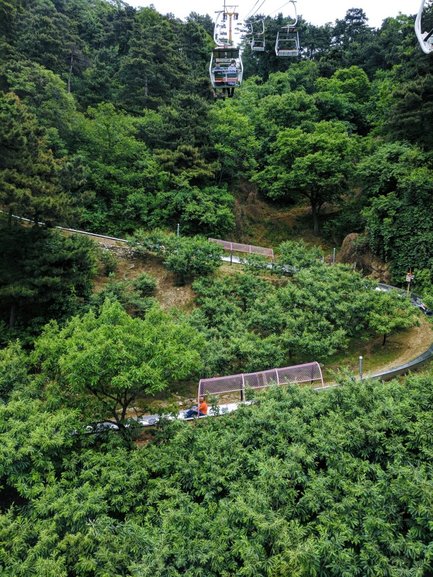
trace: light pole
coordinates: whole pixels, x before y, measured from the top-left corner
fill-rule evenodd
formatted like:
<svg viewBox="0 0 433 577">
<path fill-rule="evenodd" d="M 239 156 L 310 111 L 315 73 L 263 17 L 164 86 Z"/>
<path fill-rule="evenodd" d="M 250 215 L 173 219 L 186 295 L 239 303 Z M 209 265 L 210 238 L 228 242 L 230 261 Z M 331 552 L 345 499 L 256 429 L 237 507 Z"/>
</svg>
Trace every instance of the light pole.
<svg viewBox="0 0 433 577">
<path fill-rule="evenodd" d="M 359 375 L 361 382 L 363 379 L 363 357 L 361 354 L 359 357 Z"/>
</svg>

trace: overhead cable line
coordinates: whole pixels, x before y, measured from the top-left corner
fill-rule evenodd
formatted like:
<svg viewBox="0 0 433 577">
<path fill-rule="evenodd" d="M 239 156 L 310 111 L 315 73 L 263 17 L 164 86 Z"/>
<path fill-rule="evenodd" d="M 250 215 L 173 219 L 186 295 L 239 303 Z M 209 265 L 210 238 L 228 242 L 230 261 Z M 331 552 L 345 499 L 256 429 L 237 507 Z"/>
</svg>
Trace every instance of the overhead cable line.
<svg viewBox="0 0 433 577">
<path fill-rule="evenodd" d="M 272 15 L 279 12 L 280 11 L 286 6 L 289 4 L 293 3 L 293 0 L 289 0 L 286 2 L 281 6 L 269 14 Z"/>
<path fill-rule="evenodd" d="M 256 13 L 253 11 L 255 10 L 256 6 L 259 4 L 260 0 L 256 0 L 255 4 L 254 4 L 250 10 L 245 16 L 245 20 Z M 256 12 L 257 12 L 258 8 L 257 8 Z M 266 0 L 262 0 L 264 1 Z M 263 5 L 263 2 L 262 3 Z"/>
<path fill-rule="evenodd" d="M 260 1 L 260 0 L 257 0 L 250 11 L 245 17 L 245 20 L 254 16 L 255 16 L 262 7 L 266 1 L 267 0 L 262 0 L 263 1 L 259 4 Z M 293 3 L 293 0 L 289 0 L 275 10 L 269 13 L 269 16 L 272 16 L 274 14 L 278 13 L 289 4 Z"/>
</svg>

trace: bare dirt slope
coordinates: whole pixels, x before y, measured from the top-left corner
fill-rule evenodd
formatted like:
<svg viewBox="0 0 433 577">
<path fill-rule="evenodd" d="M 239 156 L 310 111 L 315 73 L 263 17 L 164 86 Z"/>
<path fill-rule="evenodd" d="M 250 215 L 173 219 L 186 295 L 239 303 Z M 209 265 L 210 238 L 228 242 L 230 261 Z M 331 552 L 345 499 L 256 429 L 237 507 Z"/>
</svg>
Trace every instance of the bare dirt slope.
<svg viewBox="0 0 433 577">
<path fill-rule="evenodd" d="M 174 275 L 164 267 L 159 259 L 152 257 L 138 257 L 130 256 L 129 251 L 120 249 L 116 251 L 117 265 L 117 269 L 112 277 L 102 276 L 97 277 L 95 283 L 95 288 L 96 292 L 100 291 L 103 287 L 113 279 L 119 281 L 133 280 L 143 273 L 146 272 L 155 279 L 157 284 L 155 297 L 164 309 L 177 308 L 188 312 L 193 306 L 194 294 L 190 285 L 182 286 L 176 286 Z"/>
</svg>

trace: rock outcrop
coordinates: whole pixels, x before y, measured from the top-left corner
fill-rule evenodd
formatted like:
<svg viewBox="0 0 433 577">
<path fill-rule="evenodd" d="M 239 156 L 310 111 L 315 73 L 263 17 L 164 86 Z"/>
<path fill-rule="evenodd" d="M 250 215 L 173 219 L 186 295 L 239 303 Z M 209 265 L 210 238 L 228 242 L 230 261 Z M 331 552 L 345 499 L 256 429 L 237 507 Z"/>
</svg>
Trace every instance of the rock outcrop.
<svg viewBox="0 0 433 577">
<path fill-rule="evenodd" d="M 337 255 L 336 262 L 351 264 L 365 275 L 375 280 L 386 283 L 390 283 L 390 275 L 389 266 L 371 253 L 365 241 L 365 237 L 357 233 L 351 233 L 345 237 L 340 250 Z"/>
</svg>

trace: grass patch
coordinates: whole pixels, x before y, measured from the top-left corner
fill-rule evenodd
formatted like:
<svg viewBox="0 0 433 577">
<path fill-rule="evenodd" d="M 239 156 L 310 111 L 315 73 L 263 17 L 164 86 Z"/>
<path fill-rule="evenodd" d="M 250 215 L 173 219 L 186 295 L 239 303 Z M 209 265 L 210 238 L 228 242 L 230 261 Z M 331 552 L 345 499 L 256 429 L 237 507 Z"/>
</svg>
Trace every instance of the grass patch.
<svg viewBox="0 0 433 577">
<path fill-rule="evenodd" d="M 363 372 L 365 376 L 377 372 L 401 365 L 415 358 L 427 350 L 433 342 L 433 333 L 431 323 L 422 316 L 419 325 L 396 333 L 387 338 L 386 346 L 382 346 L 383 336 L 368 341 L 354 340 L 350 343 L 348 350 L 336 354 L 327 361 L 323 372 L 325 381 L 332 382 L 336 371 L 340 369 L 346 369 L 358 376 L 359 370 L 359 356 L 363 356 Z"/>
</svg>

